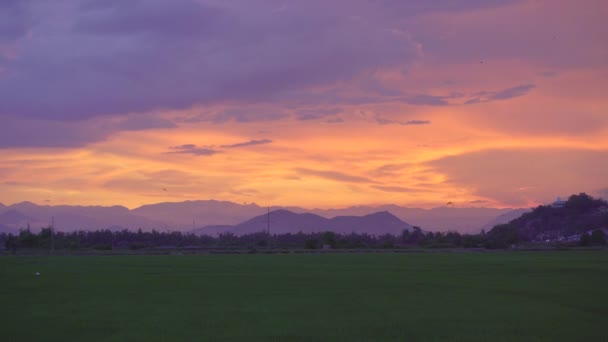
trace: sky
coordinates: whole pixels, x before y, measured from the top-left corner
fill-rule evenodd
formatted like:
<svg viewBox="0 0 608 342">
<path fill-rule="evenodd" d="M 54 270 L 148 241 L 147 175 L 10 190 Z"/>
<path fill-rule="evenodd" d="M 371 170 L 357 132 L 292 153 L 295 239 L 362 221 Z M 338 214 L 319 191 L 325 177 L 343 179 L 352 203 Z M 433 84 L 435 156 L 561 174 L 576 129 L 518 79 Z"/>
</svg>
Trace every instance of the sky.
<svg viewBox="0 0 608 342">
<path fill-rule="evenodd" d="M 449 202 L 458 207 L 529 207 L 581 192 L 608 198 L 608 31 L 608 3 L 600 0 L 227 0 L 1 0 L 0 5 L 0 203 L 9 204 L 24 201 L 50 205 L 122 205 L 132 208 L 145 204 L 172 201 L 215 199 L 242 203 L 319 208 L 388 204 L 421 207 L 442 206 Z"/>
</svg>

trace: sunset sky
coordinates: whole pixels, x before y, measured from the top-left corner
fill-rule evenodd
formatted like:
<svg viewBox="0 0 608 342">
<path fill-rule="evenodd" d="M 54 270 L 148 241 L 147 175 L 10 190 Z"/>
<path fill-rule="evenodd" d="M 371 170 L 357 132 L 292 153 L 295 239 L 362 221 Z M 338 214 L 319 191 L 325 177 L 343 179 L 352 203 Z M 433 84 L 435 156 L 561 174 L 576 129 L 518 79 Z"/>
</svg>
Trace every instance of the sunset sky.
<svg viewBox="0 0 608 342">
<path fill-rule="evenodd" d="M 580 192 L 608 198 L 608 4 L 603 0 L 277 0 L 1 0 L 0 5 L 0 201 L 6 205 L 27 200 L 38 204 L 123 205 L 131 208 L 156 202 L 211 199 L 272 205 L 325 208 L 390 203 L 407 206 L 434 207 L 453 202 L 455 206 L 518 207 L 535 205 Z"/>
</svg>

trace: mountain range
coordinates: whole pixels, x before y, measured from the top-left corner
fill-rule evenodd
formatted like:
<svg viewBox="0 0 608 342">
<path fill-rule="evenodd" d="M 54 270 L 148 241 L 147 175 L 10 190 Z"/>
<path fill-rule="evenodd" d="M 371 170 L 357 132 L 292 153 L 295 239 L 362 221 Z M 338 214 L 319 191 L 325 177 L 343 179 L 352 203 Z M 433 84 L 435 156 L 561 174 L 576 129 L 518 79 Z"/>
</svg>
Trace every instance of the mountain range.
<svg viewBox="0 0 608 342">
<path fill-rule="evenodd" d="M 388 234 L 399 235 L 405 230 L 411 230 L 412 226 L 401 220 L 397 217 L 388 212 L 378 212 L 362 216 L 339 216 L 329 219 L 315 214 L 307 213 L 296 213 L 282 209 L 270 212 L 266 215 L 260 215 L 251 219 L 236 225 L 230 226 L 223 225 L 217 226 L 211 226 L 195 229 L 194 232 L 200 235 L 216 235 L 220 233 L 230 232 L 236 235 L 241 235 L 269 230 L 273 234 L 298 233 L 296 232 L 309 233 L 328 231 L 342 234 L 355 233 L 372 233 L 376 235 Z"/>
<path fill-rule="evenodd" d="M 56 229 L 65 231 L 107 229 L 129 229 L 187 231 L 210 226 L 233 226 L 237 227 L 266 213 L 267 209 L 256 204 L 240 204 L 224 201 L 203 200 L 199 201 L 171 202 L 146 205 L 131 210 L 122 206 L 73 206 L 61 205 L 57 206 L 39 205 L 29 202 L 23 202 L 11 205 L 0 204 L 0 232 L 15 232 L 29 225 L 33 229 L 49 226 L 53 217 Z M 380 206 L 357 206 L 338 209 L 308 209 L 297 207 L 272 207 L 273 211 L 286 210 L 294 214 L 311 214 L 324 219 L 340 217 L 358 216 L 365 217 L 378 212 L 388 212 L 409 225 L 418 226 L 427 231 L 442 231 L 453 230 L 465 233 L 475 233 L 501 223 L 508 222 L 515 217 L 519 217 L 526 209 L 469 208 L 443 207 L 430 209 L 410 208 L 392 205 Z M 306 220 L 308 216 L 300 216 L 298 220 Z"/>
</svg>

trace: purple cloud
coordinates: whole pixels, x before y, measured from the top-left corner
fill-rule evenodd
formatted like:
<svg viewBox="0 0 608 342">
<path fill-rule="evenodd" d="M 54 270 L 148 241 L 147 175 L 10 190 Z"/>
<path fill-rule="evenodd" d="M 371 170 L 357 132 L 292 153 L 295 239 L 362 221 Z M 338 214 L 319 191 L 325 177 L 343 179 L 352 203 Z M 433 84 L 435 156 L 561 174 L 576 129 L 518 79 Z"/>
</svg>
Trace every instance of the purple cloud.
<svg viewBox="0 0 608 342">
<path fill-rule="evenodd" d="M 26 120 L 10 117 L 0 118 L 0 148 L 41 147 L 77 147 L 82 146 L 94 141 L 98 141 L 106 139 L 110 133 L 107 127 L 97 127 L 89 122 L 62 122 L 46 120 Z"/>
<path fill-rule="evenodd" d="M 277 120 L 287 117 L 287 113 L 275 110 L 272 111 L 256 109 L 245 107 L 243 108 L 233 108 L 227 109 L 216 114 L 211 117 L 206 117 L 205 121 L 211 121 L 215 123 L 223 123 L 229 121 L 234 121 L 242 123 Z"/>
<path fill-rule="evenodd" d="M 524 84 L 499 91 L 495 92 L 483 91 L 471 95 L 474 97 L 466 101 L 465 104 L 474 104 L 492 101 L 497 100 L 504 100 L 524 96 L 537 86 L 533 84 Z"/>
<path fill-rule="evenodd" d="M 460 14 L 460 9 L 481 10 L 489 8 L 475 1 L 450 1 L 455 7 L 453 11 L 432 11 L 433 6 L 429 3 L 427 15 L 417 17 L 405 24 L 414 37 L 423 44 L 425 54 L 439 64 L 448 63 L 460 63 L 477 67 L 482 74 L 505 60 L 516 59 L 549 68 L 556 69 L 604 66 L 606 51 L 597 47 L 604 45 L 606 29 L 603 18 L 606 12 L 606 6 L 600 1 L 586 2 L 582 5 L 565 0 L 535 1 L 533 6 L 510 6 L 508 10 L 476 11 L 479 15 Z M 526 2 L 525 1 L 497 2 L 488 2 L 492 7 Z M 438 4 L 447 5 L 442 0 Z M 402 1 L 407 7 L 408 1 Z"/>
<path fill-rule="evenodd" d="M 258 140 L 252 140 L 244 142 L 232 144 L 216 146 L 217 145 L 200 146 L 193 144 L 184 144 L 182 145 L 169 147 L 170 151 L 165 153 L 172 154 L 188 154 L 196 156 L 211 156 L 223 152 L 217 149 L 231 149 L 240 148 L 259 145 L 268 144 L 272 143 L 272 140 L 266 139 L 260 139 Z"/>
<path fill-rule="evenodd" d="M 325 122 L 328 123 L 332 124 L 343 123 L 345 120 L 340 117 L 334 117 L 336 118 L 331 118 L 326 120 Z"/>
<path fill-rule="evenodd" d="M 443 12 L 462 11 L 475 9 L 494 8 L 521 2 L 521 0 L 462 0 L 458 1 L 450 0 L 438 0 L 416 1 L 388 0 L 377 0 L 382 6 L 389 7 L 398 14 L 407 14 L 414 15 L 432 12 Z"/>
<path fill-rule="evenodd" d="M 203 147 L 198 147 L 193 144 L 186 144 L 169 148 L 173 150 L 166 153 L 173 154 L 188 154 L 196 156 L 211 156 L 221 152 L 209 148 Z"/>
<path fill-rule="evenodd" d="M 369 179 L 364 177 L 350 175 L 342 172 L 325 170 L 316 170 L 304 168 L 298 168 L 294 170 L 299 174 L 313 176 L 326 179 L 343 182 L 356 183 L 366 183 L 373 182 Z"/>
<path fill-rule="evenodd" d="M 64 148 L 85 146 L 90 143 L 104 140 L 113 134 L 120 131 L 136 131 L 152 129 L 171 129 L 177 127 L 173 122 L 151 115 L 129 115 L 122 117 L 115 117 L 101 118 L 78 121 L 62 121 L 38 119 L 20 118 L 9 116 L 0 116 L 0 148 L 39 147 Z"/>
<path fill-rule="evenodd" d="M 404 193 L 421 192 L 421 190 L 416 189 L 397 186 L 372 186 L 373 188 L 386 192 Z"/>
<path fill-rule="evenodd" d="M 405 102 L 412 105 L 420 105 L 437 106 L 441 106 L 448 105 L 447 99 L 451 98 L 451 96 L 436 96 L 425 94 L 415 94 L 417 95 L 412 95 L 404 97 L 403 100 Z"/>
<path fill-rule="evenodd" d="M 544 71 L 537 74 L 545 78 L 552 78 L 557 76 L 558 74 L 558 72 L 549 70 L 548 71 Z"/>
<path fill-rule="evenodd" d="M 384 118 L 385 117 L 376 116 L 375 119 L 376 122 L 381 125 L 393 125 L 391 124 L 404 125 L 406 126 L 411 125 L 426 125 L 431 124 L 431 120 L 415 120 L 401 121 Z"/>
<path fill-rule="evenodd" d="M 158 0 L 134 2 L 77 1 L 73 0 L 51 5 L 43 2 L 31 2 L 30 11 L 39 21 L 29 30 L 30 37 L 22 43 L 18 58 L 1 64 L 8 71 L 0 80 L 0 115 L 61 120 L 76 120 L 95 116 L 169 108 L 173 109 L 226 101 L 251 102 L 272 100 L 281 94 L 348 80 L 377 68 L 400 65 L 416 58 L 416 48 L 410 37 L 393 30 L 391 25 L 370 17 L 365 19 L 371 5 L 378 16 L 386 16 L 390 9 L 357 0 L 351 7 L 342 1 L 328 3 L 319 1 L 291 2 L 284 7 L 273 1 L 245 1 L 234 3 L 186 0 L 169 2 Z"/>
<path fill-rule="evenodd" d="M 32 22 L 26 8 L 28 1 L 22 0 L 4 0 L 0 2 L 0 44 L 5 43 L 10 43 L 24 36 Z"/>
<path fill-rule="evenodd" d="M 342 113 L 342 109 L 338 108 L 334 108 L 324 109 L 321 108 L 312 110 L 312 109 L 301 110 L 297 112 L 297 119 L 301 121 L 315 120 L 333 116 L 337 114 Z"/>
<path fill-rule="evenodd" d="M 405 163 L 401 164 L 389 164 L 383 165 L 377 168 L 370 173 L 373 175 L 379 177 L 384 177 L 388 176 L 390 177 L 394 177 L 401 173 L 403 173 L 406 168 L 411 167 L 414 165 L 409 163 L 408 163 Z"/>
<path fill-rule="evenodd" d="M 530 91 L 535 88 L 535 84 L 525 84 L 527 85 L 522 85 L 506 89 L 498 92 L 490 96 L 490 100 L 499 100 L 508 99 L 525 95 Z"/>
<path fill-rule="evenodd" d="M 424 125 L 431 124 L 431 121 L 429 120 L 410 120 L 400 124 L 405 125 Z"/>
<path fill-rule="evenodd" d="M 222 145 L 219 147 L 226 148 L 236 148 L 252 146 L 272 143 L 274 141 L 267 139 L 263 139 L 259 140 L 252 140 L 245 142 L 227 145 Z"/>
<path fill-rule="evenodd" d="M 117 130 L 137 131 L 141 130 L 158 129 L 164 129 L 177 128 L 177 125 L 173 122 L 169 120 L 153 116 L 147 115 L 131 115 L 117 125 Z"/>
<path fill-rule="evenodd" d="M 147 1 L 148 3 L 137 1 L 95 1 L 86 2 L 80 7 L 82 14 L 74 24 L 73 31 L 82 32 L 94 35 L 98 34 L 114 36 L 127 35 L 145 35 L 167 37 L 178 39 L 183 36 L 194 35 L 200 37 L 209 34 L 212 29 L 226 29 L 228 25 L 235 24 L 234 19 L 229 17 L 227 12 L 215 7 L 194 1 Z"/>
</svg>

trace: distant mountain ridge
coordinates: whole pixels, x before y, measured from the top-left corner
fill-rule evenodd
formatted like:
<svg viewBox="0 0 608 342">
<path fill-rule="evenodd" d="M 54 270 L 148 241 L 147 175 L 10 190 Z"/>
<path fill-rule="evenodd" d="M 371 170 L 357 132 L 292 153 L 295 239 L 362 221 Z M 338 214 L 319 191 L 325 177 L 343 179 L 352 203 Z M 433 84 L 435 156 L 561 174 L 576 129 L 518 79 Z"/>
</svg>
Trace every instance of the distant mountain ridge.
<svg viewBox="0 0 608 342">
<path fill-rule="evenodd" d="M 42 227 L 49 227 L 53 218 L 58 229 L 64 231 L 87 230 L 93 230 L 106 229 L 113 226 L 118 226 L 124 229 L 133 229 L 153 227 L 157 229 L 167 229 L 168 225 L 163 222 L 155 221 L 132 213 L 128 208 L 120 206 L 105 207 L 103 206 L 68 206 L 64 205 L 56 206 L 42 206 L 29 202 L 23 202 L 0 208 L 0 225 L 2 225 L 4 231 L 17 231 L 21 228 L 29 226 L 36 230 Z"/>
<path fill-rule="evenodd" d="M 14 209 L 11 209 L 0 214 L 0 222 L 4 223 L 5 224 L 18 224 L 29 219 L 29 217 Z"/>
<path fill-rule="evenodd" d="M 282 209 L 273 211 L 266 215 L 260 215 L 233 226 L 213 226 L 205 227 L 193 230 L 194 233 L 201 235 L 216 235 L 220 233 L 232 233 L 236 235 L 242 235 L 265 231 L 269 229 L 271 234 L 301 233 L 311 233 L 329 231 L 342 234 L 355 233 L 367 233 L 375 235 L 381 235 L 386 234 L 399 235 L 405 230 L 411 230 L 412 226 L 388 212 L 378 212 L 362 216 L 339 216 L 329 219 L 315 214 L 307 213 L 296 213 Z"/>
<path fill-rule="evenodd" d="M 226 201 L 208 200 L 171 202 L 152 204 L 130 210 L 122 206 L 72 206 L 62 205 L 58 206 L 40 205 L 29 202 L 23 202 L 7 206 L 0 204 L 0 231 L 18 231 L 29 223 L 33 230 L 50 225 L 53 216 L 57 228 L 65 231 L 106 229 L 110 227 L 114 230 L 119 228 L 128 229 L 187 231 L 197 228 L 209 226 L 234 226 L 266 212 L 266 208 L 253 203 L 241 204 Z M 272 207 L 274 211 L 284 209 L 294 213 L 310 213 L 325 218 L 333 218 L 339 216 L 363 216 L 384 211 L 388 212 L 411 225 L 420 227 L 428 231 L 442 231 L 453 230 L 466 233 L 477 232 L 491 224 L 508 223 L 512 209 L 480 208 L 461 208 L 443 207 L 430 209 L 408 208 L 395 205 L 383 205 L 381 206 L 358 206 L 336 209 L 306 209 L 298 207 Z"/>
<path fill-rule="evenodd" d="M 484 230 L 488 231 L 498 225 L 507 223 L 522 216 L 523 215 L 532 211 L 534 209 L 515 209 L 499 216 L 482 227 Z"/>
</svg>

